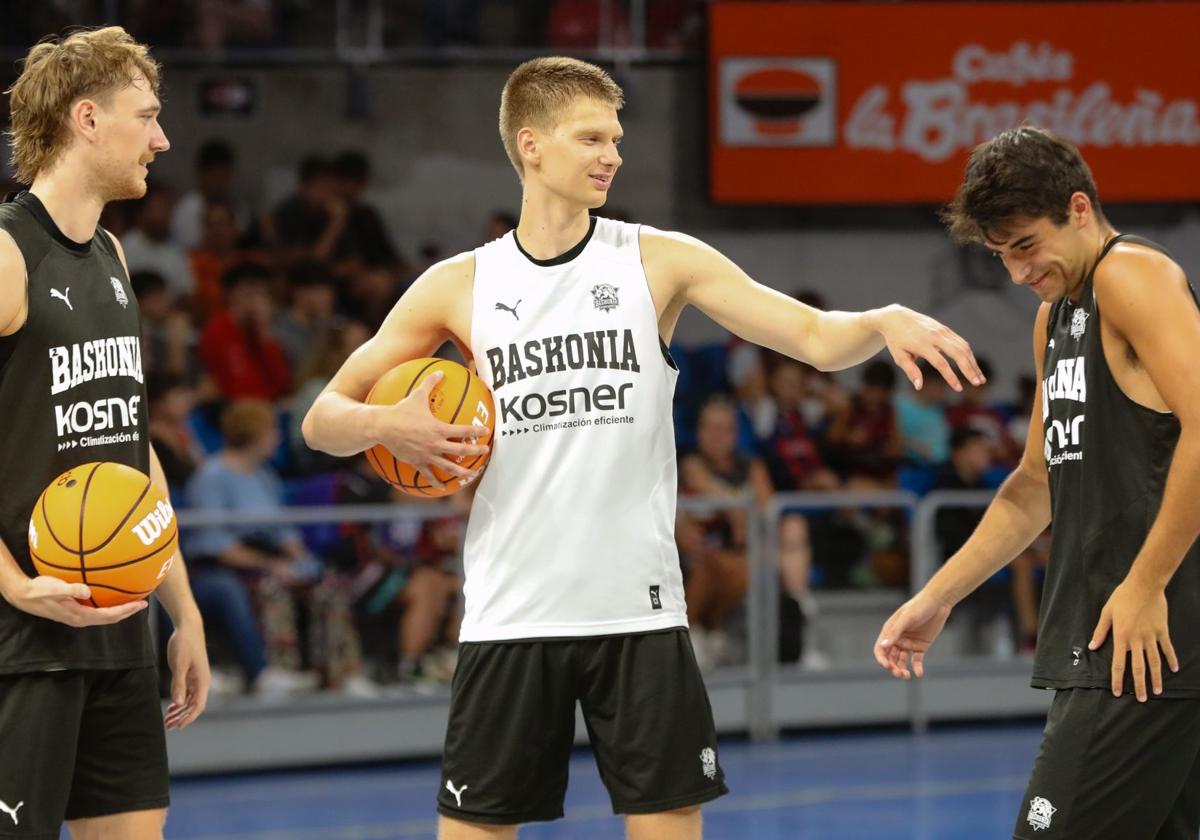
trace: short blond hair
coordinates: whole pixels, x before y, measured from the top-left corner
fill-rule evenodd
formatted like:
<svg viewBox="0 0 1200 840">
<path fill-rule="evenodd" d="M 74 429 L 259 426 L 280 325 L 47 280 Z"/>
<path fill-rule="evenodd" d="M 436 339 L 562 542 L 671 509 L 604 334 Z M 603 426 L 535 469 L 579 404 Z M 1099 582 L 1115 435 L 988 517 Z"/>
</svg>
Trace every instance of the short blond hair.
<svg viewBox="0 0 1200 840">
<path fill-rule="evenodd" d="M 618 110 L 625 104 L 623 91 L 607 72 L 595 65 L 574 58 L 556 56 L 533 59 L 518 66 L 509 77 L 502 92 L 499 115 L 499 131 L 507 153 L 519 177 L 523 180 L 523 167 L 515 138 L 521 128 L 528 126 L 547 131 L 553 128 L 576 99 L 584 97 L 600 101 Z"/>
<path fill-rule="evenodd" d="M 70 142 L 68 115 L 71 104 L 83 98 L 103 99 L 142 76 L 157 96 L 160 66 L 150 55 L 148 47 L 137 42 L 121 26 L 110 27 L 75 31 L 61 40 L 52 36 L 34 46 L 23 61 L 20 75 L 6 93 L 10 96 L 11 126 L 9 132 L 17 180 L 28 185 L 39 172 L 54 164 Z"/>
</svg>

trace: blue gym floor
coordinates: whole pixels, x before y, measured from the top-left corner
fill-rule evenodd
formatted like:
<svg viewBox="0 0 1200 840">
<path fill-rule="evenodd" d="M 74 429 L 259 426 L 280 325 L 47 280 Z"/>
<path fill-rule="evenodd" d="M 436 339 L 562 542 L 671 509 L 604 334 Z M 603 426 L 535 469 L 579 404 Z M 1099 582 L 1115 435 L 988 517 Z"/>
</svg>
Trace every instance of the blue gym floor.
<svg viewBox="0 0 1200 840">
<path fill-rule="evenodd" d="M 722 743 L 720 755 L 732 793 L 704 807 L 707 840 L 975 840 L 1010 837 L 1041 732 L 1037 726 L 1013 725 L 937 731 L 923 737 L 897 732 L 806 736 L 762 746 L 735 740 Z M 433 837 L 435 824 L 433 801 L 440 780 L 436 763 L 425 762 L 361 768 L 176 780 L 167 834 L 171 840 L 389 840 L 396 838 Z M 521 840 L 612 840 L 623 836 L 588 752 L 579 751 L 573 760 L 565 820 L 523 828 Z"/>
</svg>

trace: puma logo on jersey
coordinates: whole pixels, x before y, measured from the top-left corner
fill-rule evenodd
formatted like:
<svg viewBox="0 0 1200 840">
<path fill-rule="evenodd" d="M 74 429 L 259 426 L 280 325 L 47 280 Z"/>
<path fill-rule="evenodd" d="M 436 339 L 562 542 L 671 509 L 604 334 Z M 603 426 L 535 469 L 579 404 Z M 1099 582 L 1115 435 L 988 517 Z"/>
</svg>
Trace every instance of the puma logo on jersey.
<svg viewBox="0 0 1200 840">
<path fill-rule="evenodd" d="M 522 300 L 518 300 L 511 308 L 500 301 L 495 304 L 495 309 L 498 311 L 502 310 L 510 312 L 516 320 L 520 320 L 516 310 L 519 306 Z"/>
<path fill-rule="evenodd" d="M 60 292 L 56 289 L 51 288 L 50 291 L 51 298 L 61 299 L 67 306 L 69 310 L 73 311 L 73 307 L 69 299 L 69 295 L 70 287 L 66 287 L 65 292 Z"/>
<path fill-rule="evenodd" d="M 464 785 L 460 788 L 456 789 L 452 781 L 453 780 L 447 780 L 445 786 L 446 790 L 450 792 L 455 797 L 457 806 L 461 808 L 462 804 L 461 795 L 468 789 L 468 785 Z"/>
<path fill-rule="evenodd" d="M 8 814 L 12 818 L 14 825 L 19 825 L 19 822 L 17 813 L 24 804 L 24 801 L 20 802 L 14 807 L 10 807 L 2 801 L 0 801 L 0 810 Z"/>
</svg>

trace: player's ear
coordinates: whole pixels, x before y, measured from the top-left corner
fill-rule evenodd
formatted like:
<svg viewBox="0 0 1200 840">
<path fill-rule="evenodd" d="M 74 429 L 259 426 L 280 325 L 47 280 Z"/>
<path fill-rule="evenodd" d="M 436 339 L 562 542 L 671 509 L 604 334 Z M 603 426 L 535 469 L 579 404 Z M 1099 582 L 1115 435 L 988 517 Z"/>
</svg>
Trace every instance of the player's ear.
<svg viewBox="0 0 1200 840">
<path fill-rule="evenodd" d="M 97 128 L 97 114 L 98 106 L 92 99 L 79 99 L 71 105 L 69 115 L 72 126 L 89 140 L 94 140 Z"/>
<path fill-rule="evenodd" d="M 1077 191 L 1071 195 L 1069 202 L 1070 216 L 1072 220 L 1076 222 L 1077 226 L 1081 226 L 1094 216 L 1090 199 L 1082 192 Z"/>
<path fill-rule="evenodd" d="M 540 138 L 537 131 L 529 127 L 523 127 L 518 132 L 516 140 L 517 149 L 526 165 L 535 165 L 540 164 L 541 155 Z"/>
</svg>

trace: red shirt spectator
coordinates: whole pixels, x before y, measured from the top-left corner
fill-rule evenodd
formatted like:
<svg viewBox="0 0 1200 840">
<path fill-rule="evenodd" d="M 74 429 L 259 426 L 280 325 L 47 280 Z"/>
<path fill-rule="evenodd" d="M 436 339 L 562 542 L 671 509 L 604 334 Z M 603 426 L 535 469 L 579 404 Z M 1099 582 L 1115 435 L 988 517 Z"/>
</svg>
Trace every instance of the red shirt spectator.
<svg viewBox="0 0 1200 840">
<path fill-rule="evenodd" d="M 288 393 L 291 385 L 291 374 L 283 348 L 270 331 L 275 309 L 269 290 L 269 271 L 256 263 L 240 263 L 229 269 L 224 276 L 226 308 L 213 317 L 205 327 L 200 340 L 200 356 L 222 396 L 228 399 L 256 399 L 273 401 Z"/>
</svg>

